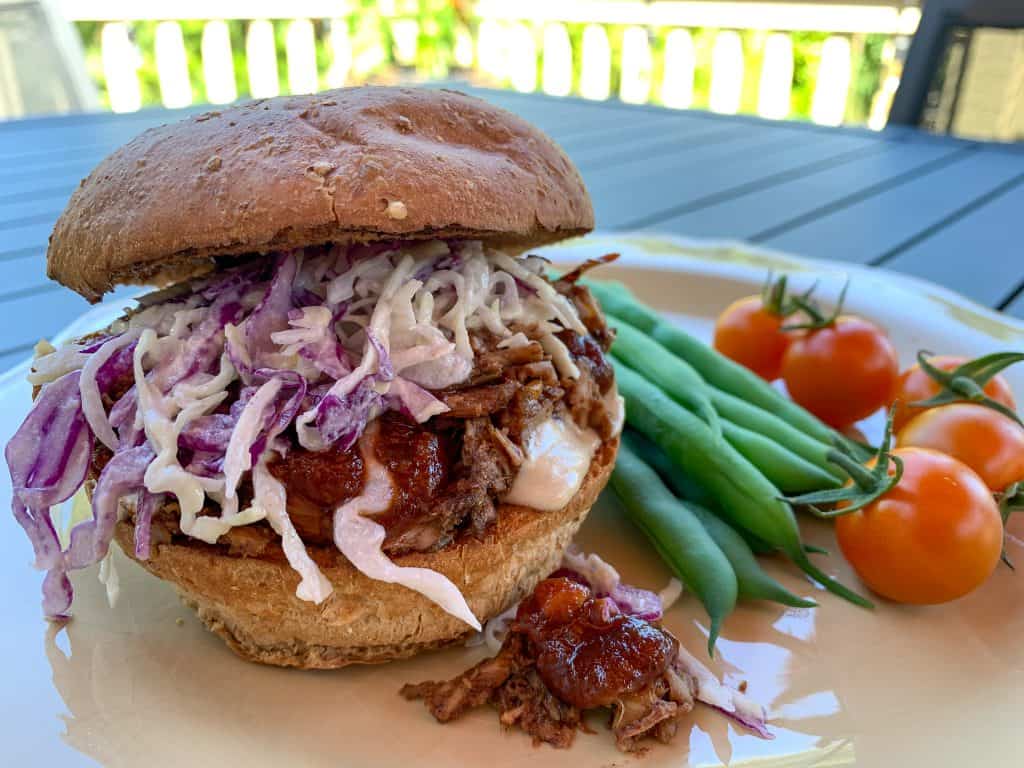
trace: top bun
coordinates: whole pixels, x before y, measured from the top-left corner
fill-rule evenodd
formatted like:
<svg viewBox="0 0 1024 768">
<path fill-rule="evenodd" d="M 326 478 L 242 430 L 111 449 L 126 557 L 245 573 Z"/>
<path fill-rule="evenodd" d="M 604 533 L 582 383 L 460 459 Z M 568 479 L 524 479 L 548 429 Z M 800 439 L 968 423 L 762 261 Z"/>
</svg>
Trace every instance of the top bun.
<svg viewBox="0 0 1024 768">
<path fill-rule="evenodd" d="M 333 242 L 361 242 L 397 238 L 472 238 L 517 251 L 584 233 L 593 227 L 593 208 L 579 173 L 563 151 L 541 131 L 515 115 L 479 99 L 455 91 L 360 86 L 321 93 L 253 101 L 148 130 L 103 160 L 76 190 L 50 236 L 47 275 L 94 302 L 119 283 L 168 283 L 213 269 L 213 256 L 261 252 Z"/>
</svg>

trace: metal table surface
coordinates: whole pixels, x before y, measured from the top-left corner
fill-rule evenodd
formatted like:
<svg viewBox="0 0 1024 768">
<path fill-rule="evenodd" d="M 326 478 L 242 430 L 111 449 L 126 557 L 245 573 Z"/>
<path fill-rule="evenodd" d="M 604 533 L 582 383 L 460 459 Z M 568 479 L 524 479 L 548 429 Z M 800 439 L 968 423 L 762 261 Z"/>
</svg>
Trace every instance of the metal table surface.
<svg viewBox="0 0 1024 768">
<path fill-rule="evenodd" d="M 875 265 L 925 278 L 954 289 L 983 304 L 1024 318 L 1024 260 L 1018 251 L 1024 228 L 1024 152 L 1020 148 L 938 137 L 907 129 L 890 129 L 879 133 L 743 117 L 488 90 L 467 89 L 523 116 L 554 136 L 578 165 L 593 197 L 599 229 L 657 231 L 691 236 L 737 238 L 804 256 Z M 0 123 L 0 371 L 22 359 L 40 337 L 49 337 L 87 308 L 85 300 L 45 278 L 45 253 L 48 234 L 75 186 L 105 154 L 150 126 L 172 121 L 187 113 L 152 109 L 128 115 L 88 114 Z"/>
</svg>

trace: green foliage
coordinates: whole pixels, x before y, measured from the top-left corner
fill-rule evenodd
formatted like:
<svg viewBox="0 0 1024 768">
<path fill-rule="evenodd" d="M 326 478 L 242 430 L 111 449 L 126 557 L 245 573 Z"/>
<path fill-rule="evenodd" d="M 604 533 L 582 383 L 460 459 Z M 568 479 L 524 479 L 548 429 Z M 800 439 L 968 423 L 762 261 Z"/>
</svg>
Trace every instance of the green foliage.
<svg viewBox="0 0 1024 768">
<path fill-rule="evenodd" d="M 449 71 L 454 65 L 454 55 L 456 36 L 460 21 L 454 4 L 441 0 L 424 0 L 420 5 L 418 16 L 419 28 L 416 67 L 418 74 L 430 79 L 441 79 L 447 76 Z"/>
<path fill-rule="evenodd" d="M 695 66 L 693 96 L 692 107 L 699 109 L 707 109 L 710 101 L 712 59 L 712 51 L 716 30 L 708 28 L 698 28 L 691 31 L 695 56 Z"/>
<path fill-rule="evenodd" d="M 799 119 L 810 119 L 815 79 L 820 62 L 822 46 L 829 34 L 820 32 L 792 32 L 794 66 L 793 77 L 793 87 L 791 99 L 791 117 Z"/>
<path fill-rule="evenodd" d="M 227 21 L 232 55 L 233 69 L 236 87 L 239 98 L 248 98 L 251 94 L 246 64 L 247 61 L 245 43 L 247 28 L 246 23 L 240 20 Z"/>
<path fill-rule="evenodd" d="M 80 36 L 84 53 L 85 62 L 87 73 L 97 90 L 101 104 L 106 108 L 110 109 L 109 96 L 105 87 L 100 41 L 101 37 L 102 24 L 98 22 L 78 22 L 76 26 Z"/>
<path fill-rule="evenodd" d="M 854 37 L 854 58 L 850 92 L 847 103 L 845 122 L 853 124 L 864 124 L 869 117 L 873 98 L 881 86 L 883 73 L 883 50 L 889 38 L 881 33 Z"/>
<path fill-rule="evenodd" d="M 757 110 L 760 84 L 760 76 L 764 55 L 764 51 L 768 33 L 760 30 L 746 30 L 741 33 L 744 61 L 744 75 L 741 94 L 740 113 L 756 114 Z"/>
<path fill-rule="evenodd" d="M 377 3 L 369 0 L 348 3 L 350 13 L 339 21 L 347 26 L 353 61 L 349 82 L 393 82 L 414 76 L 423 79 L 444 79 L 453 70 L 456 33 L 464 28 L 476 35 L 478 20 L 468 17 L 464 4 L 438 0 L 402 0 L 394 5 L 397 16 L 419 22 L 415 67 L 402 67 L 396 61 L 391 19 L 383 16 Z M 845 120 L 856 125 L 865 122 L 882 77 L 882 51 L 889 37 L 877 34 L 852 36 L 852 78 Z M 809 119 L 822 45 L 829 34 L 821 32 L 792 32 L 794 63 L 791 106 L 791 118 Z M 131 23 L 131 34 L 140 54 L 139 80 L 144 105 L 158 105 L 161 101 L 154 49 L 156 22 Z M 741 113 L 756 113 L 761 65 L 768 32 L 749 30 L 740 32 L 744 55 L 744 76 L 741 99 Z M 696 60 L 693 108 L 707 108 L 709 102 L 713 46 L 718 29 L 691 28 Z M 206 100 L 202 71 L 201 40 L 204 21 L 182 21 L 193 100 L 198 103 Z M 105 88 L 100 47 L 102 22 L 77 22 L 84 46 L 88 73 L 98 87 L 103 104 L 110 105 Z M 245 46 L 248 22 L 228 21 L 238 98 L 250 96 Z M 669 27 L 650 29 L 652 60 L 650 102 L 660 103 L 660 85 L 664 76 L 664 49 Z M 320 87 L 327 87 L 326 76 L 331 64 L 329 37 L 331 20 L 314 21 Z M 610 77 L 612 98 L 618 94 L 621 80 L 620 62 L 625 25 L 607 25 L 612 62 Z M 273 24 L 281 93 L 288 93 L 286 38 L 289 21 L 275 20 Z M 565 24 L 573 50 L 572 71 L 573 92 L 578 94 L 581 82 L 583 23 Z M 543 28 L 536 25 L 532 30 L 537 41 L 538 69 L 541 73 Z M 509 87 L 508 78 L 500 82 L 486 81 L 490 86 Z M 472 76 L 484 83 L 480 72 Z"/>
</svg>

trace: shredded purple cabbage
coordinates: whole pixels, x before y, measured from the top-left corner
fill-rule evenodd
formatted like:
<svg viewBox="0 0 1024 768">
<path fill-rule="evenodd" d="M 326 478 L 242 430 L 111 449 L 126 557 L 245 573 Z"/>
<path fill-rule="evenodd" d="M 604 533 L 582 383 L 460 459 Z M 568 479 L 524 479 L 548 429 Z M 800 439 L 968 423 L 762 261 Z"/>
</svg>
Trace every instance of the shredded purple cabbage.
<svg viewBox="0 0 1024 768">
<path fill-rule="evenodd" d="M 85 360 L 113 341 L 119 344 L 99 366 L 74 371 L 43 385 L 27 418 L 5 448 L 13 486 L 12 512 L 32 542 L 37 567 L 47 571 L 43 586 L 44 608 L 48 616 L 67 616 L 73 596 L 67 571 L 92 564 L 107 554 L 122 498 L 134 498 L 136 507 L 135 550 L 138 557 L 149 557 L 151 516 L 169 495 L 146 491 L 145 475 L 157 451 L 208 495 L 216 492 L 217 482 L 270 458 L 270 450 L 283 454 L 295 440 L 308 449 L 352 448 L 370 421 L 389 408 L 422 422 L 447 409 L 441 400 L 412 379 L 423 372 L 406 362 L 418 344 L 436 343 L 439 315 L 429 315 L 430 300 L 436 299 L 439 314 L 460 300 L 450 282 L 427 291 L 428 320 L 405 321 L 399 356 L 392 360 L 391 321 L 386 313 L 377 318 L 374 302 L 381 299 L 381 278 L 409 265 L 404 278 L 426 284 L 437 270 L 463 271 L 470 276 L 495 267 L 479 243 L 411 244 L 396 240 L 355 246 L 313 248 L 249 260 L 207 276 L 141 297 L 138 310 L 77 349 Z M 96 440 L 90 421 L 115 450 L 97 480 L 93 496 L 93 517 L 71 530 L 68 548 L 63 550 L 50 511 L 80 490 L 89 472 Z M 226 456 L 244 410 L 254 393 L 273 379 L 281 383 L 256 422 L 250 415 L 233 451 L 229 471 L 225 472 Z M 154 423 L 172 424 L 184 413 L 176 446 L 159 448 Z M 652 612 L 641 594 L 612 595 L 617 604 L 646 615 Z M 158 405 L 141 412 L 140 390 Z M 523 284 L 520 299 L 536 295 Z M 401 317 L 413 317 L 411 302 Z M 135 381 L 139 363 L 145 380 Z M 460 358 L 469 376 L 471 361 Z M 278 439 L 292 429 L 293 439 Z"/>
<path fill-rule="evenodd" d="M 621 583 L 607 596 L 612 599 L 622 612 L 649 621 L 659 621 L 663 615 L 663 608 L 661 599 L 656 593 Z"/>
<path fill-rule="evenodd" d="M 294 253 L 289 252 L 278 257 L 274 277 L 263 299 L 245 321 L 245 337 L 249 360 L 253 368 L 274 367 L 274 357 L 278 347 L 271 341 L 271 333 L 288 329 L 288 319 L 289 311 L 294 308 L 291 293 L 297 270 L 297 261 Z"/>
<path fill-rule="evenodd" d="M 136 557 L 144 560 L 149 559 L 151 551 L 151 524 L 154 513 L 164 502 L 166 495 L 150 493 L 143 488 L 138 490 L 136 498 L 136 514 L 134 534 L 134 550 Z"/>
<path fill-rule="evenodd" d="M 6 446 L 5 456 L 10 472 L 13 492 L 12 505 L 14 516 L 29 537 L 35 553 L 36 567 L 48 571 L 43 586 L 44 609 L 48 616 L 65 617 L 69 609 L 73 594 L 67 575 L 68 565 L 50 514 L 50 508 L 69 499 L 85 481 L 95 441 L 82 412 L 79 384 L 82 372 L 74 370 L 44 388 L 27 418 Z"/>
<path fill-rule="evenodd" d="M 731 711 L 719 706 L 708 704 L 710 708 L 715 710 L 721 714 L 754 733 L 761 738 L 768 740 L 772 740 L 776 737 L 768 728 L 765 720 L 748 716 L 738 711 Z"/>
<path fill-rule="evenodd" d="M 624 584 L 620 582 L 609 592 L 599 592 L 594 595 L 599 598 L 608 598 L 612 600 L 621 613 L 648 621 L 659 621 L 663 615 L 663 607 L 660 597 L 655 592 Z M 585 575 L 569 567 L 562 567 L 551 573 L 550 578 L 566 578 L 593 589 L 593 586 Z"/>
<path fill-rule="evenodd" d="M 121 498 L 138 490 L 143 485 L 145 471 L 155 456 L 153 451 L 147 444 L 116 453 L 106 465 L 100 474 L 92 498 L 93 518 L 75 525 L 70 534 L 70 543 L 65 554 L 65 560 L 69 569 L 81 569 L 106 557 L 118 517 L 118 506 Z"/>
<path fill-rule="evenodd" d="M 324 443 L 328 445 L 336 445 L 342 450 L 347 450 L 355 444 L 366 425 L 382 407 L 384 399 L 374 388 L 375 381 L 368 376 L 360 382 L 353 391 L 341 397 L 330 393 L 320 401 L 315 422 Z"/>
</svg>

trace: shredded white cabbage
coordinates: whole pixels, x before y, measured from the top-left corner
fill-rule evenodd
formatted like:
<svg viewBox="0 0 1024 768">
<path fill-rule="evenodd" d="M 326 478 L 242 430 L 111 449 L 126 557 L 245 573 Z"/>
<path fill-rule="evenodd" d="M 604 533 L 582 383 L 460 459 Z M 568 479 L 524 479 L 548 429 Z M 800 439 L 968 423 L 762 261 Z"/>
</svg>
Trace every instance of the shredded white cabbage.
<svg viewBox="0 0 1024 768">
<path fill-rule="evenodd" d="M 253 506 L 262 508 L 269 524 L 281 538 L 283 551 L 291 566 L 302 577 L 295 593 L 300 599 L 320 604 L 329 597 L 333 589 L 332 585 L 309 555 L 287 512 L 285 487 L 267 470 L 266 458 L 273 454 L 268 450 L 254 468 L 252 475 L 254 494 Z"/>
<path fill-rule="evenodd" d="M 86 359 L 80 379 L 80 391 L 83 413 L 96 438 L 112 451 L 116 450 L 118 441 L 105 410 L 96 376 L 101 367 L 115 354 L 121 349 L 133 343 L 140 333 L 136 328 L 122 334 L 108 341 Z"/>
<path fill-rule="evenodd" d="M 620 583 L 621 579 L 619 574 L 615 568 L 594 553 L 586 555 L 575 545 L 569 545 L 563 556 L 563 566 L 577 572 L 587 580 L 597 593 L 611 594 Z"/>
<path fill-rule="evenodd" d="M 562 378 L 577 379 L 580 375 L 579 369 L 564 343 L 551 333 L 547 333 L 540 338 L 540 342 L 545 352 L 550 355 L 557 371 Z"/>
<path fill-rule="evenodd" d="M 80 352 L 84 345 L 76 344 L 70 344 L 57 349 L 44 340 L 36 344 L 35 352 L 36 356 L 32 363 L 32 369 L 26 378 L 34 386 L 41 386 L 56 380 L 68 373 L 82 368 L 88 358 L 87 354 Z"/>
<path fill-rule="evenodd" d="M 251 448 L 259 433 L 267 409 L 271 407 L 282 385 L 281 379 L 275 377 L 264 383 L 245 405 L 231 434 L 225 455 L 223 468 L 225 487 L 225 495 L 229 498 L 234 496 L 242 474 L 252 468 Z"/>
<path fill-rule="evenodd" d="M 175 400 L 179 407 L 184 407 L 189 401 L 209 397 L 226 389 L 228 385 L 237 378 L 237 373 L 226 352 L 221 355 L 218 372 L 214 377 L 207 374 L 200 373 L 187 380 L 180 382 L 174 389 Z"/>
<path fill-rule="evenodd" d="M 657 594 L 662 604 L 662 610 L 666 611 L 678 601 L 682 595 L 684 590 L 682 582 L 672 576 L 667 585 Z"/>
<path fill-rule="evenodd" d="M 113 560 L 113 548 L 111 548 L 100 562 L 100 566 L 98 572 L 98 579 L 104 586 L 108 604 L 111 608 L 115 608 L 120 592 L 120 584 L 119 575 Z"/>
<path fill-rule="evenodd" d="M 481 631 L 471 636 L 466 642 L 467 647 L 485 646 L 489 654 L 496 655 L 500 650 L 508 634 L 509 625 L 515 617 L 519 606 L 517 602 L 501 613 L 488 620 Z"/>
<path fill-rule="evenodd" d="M 445 576 L 428 568 L 396 566 L 383 552 L 382 547 L 386 533 L 384 527 L 364 515 L 381 512 L 387 509 L 391 501 L 392 487 L 388 471 L 377 460 L 372 447 L 374 427 L 367 430 L 359 444 L 365 468 L 366 480 L 362 493 L 339 507 L 334 514 L 334 540 L 340 551 L 360 572 L 375 580 L 399 584 L 422 594 L 453 616 L 480 632 L 481 626 L 459 589 Z"/>
<path fill-rule="evenodd" d="M 172 493 L 178 501 L 180 516 L 179 526 L 185 534 L 211 544 L 215 543 L 232 526 L 249 524 L 263 518 L 261 511 L 251 508 L 240 514 L 233 494 L 226 495 L 224 478 L 200 478 L 186 471 L 178 461 L 178 440 L 183 429 L 193 420 L 213 411 L 229 395 L 225 389 L 193 401 L 183 407 L 175 400 L 173 388 L 169 396 L 165 396 L 149 381 L 142 363 L 158 341 L 152 328 L 141 333 L 133 358 L 135 384 L 138 401 L 137 420 L 143 428 L 156 457 L 146 470 L 144 480 L 146 489 L 152 493 Z M 222 506 L 221 517 L 199 516 L 208 495 Z"/>
<path fill-rule="evenodd" d="M 297 355 L 300 348 L 304 345 L 313 344 L 334 333 L 331 329 L 332 321 L 332 314 L 326 306 L 313 306 L 301 309 L 297 318 L 288 318 L 291 329 L 277 332 L 270 334 L 273 342 L 283 347 L 282 353 L 288 356 Z"/>
<path fill-rule="evenodd" d="M 503 339 L 497 345 L 498 349 L 513 348 L 517 348 L 527 346 L 532 342 L 523 332 L 519 331 L 508 337 Z"/>
</svg>

